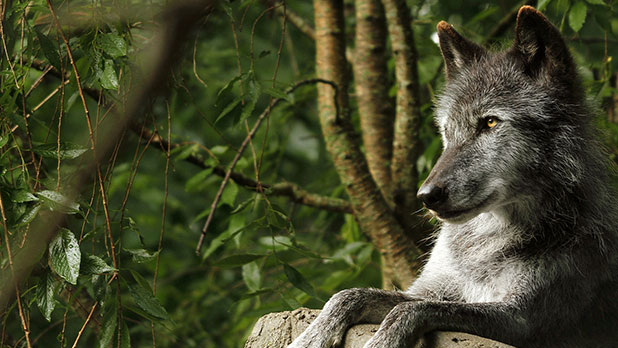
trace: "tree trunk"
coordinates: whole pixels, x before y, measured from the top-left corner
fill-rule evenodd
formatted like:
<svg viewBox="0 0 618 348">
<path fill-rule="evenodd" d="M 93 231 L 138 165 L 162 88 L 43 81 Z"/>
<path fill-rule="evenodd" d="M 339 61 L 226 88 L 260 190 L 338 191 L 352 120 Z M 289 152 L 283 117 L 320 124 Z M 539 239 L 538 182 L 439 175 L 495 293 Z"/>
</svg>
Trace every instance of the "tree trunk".
<svg viewBox="0 0 618 348">
<path fill-rule="evenodd" d="M 421 253 L 415 245 L 404 233 L 370 174 L 367 163 L 360 149 L 359 141 L 349 116 L 347 63 L 345 56 L 345 35 L 343 17 L 343 1 L 331 0 L 314 0 L 316 41 L 316 70 L 318 78 L 331 81 L 338 86 L 337 90 L 326 84 L 318 84 L 318 106 L 321 125 L 327 148 L 333 160 L 334 165 L 351 201 L 355 216 L 362 230 L 367 234 L 382 256 L 383 277 L 389 281 L 386 287 L 393 286 L 402 288 L 410 285 L 420 265 L 418 258 Z"/>
<path fill-rule="evenodd" d="M 393 208 L 392 186 L 390 166 L 392 151 L 394 112 L 388 94 L 389 85 L 387 68 L 386 45 L 386 25 L 383 7 L 379 0 L 357 0 L 355 3 L 356 15 L 354 79 L 356 98 L 360 118 L 365 155 L 371 173 L 382 194 L 391 208 Z"/>
<path fill-rule="evenodd" d="M 392 162 L 392 172 L 396 218 L 402 223 L 404 229 L 414 242 L 418 243 L 427 237 L 427 231 L 422 228 L 422 220 L 416 212 L 422 207 L 416 196 L 418 181 L 418 175 L 416 163 L 421 152 L 421 143 L 419 138 L 420 118 L 420 100 L 418 80 L 417 55 L 412 28 L 410 12 L 405 0 L 382 0 L 385 11 L 392 50 L 395 60 L 395 69 L 397 84 L 397 95 Z"/>
</svg>

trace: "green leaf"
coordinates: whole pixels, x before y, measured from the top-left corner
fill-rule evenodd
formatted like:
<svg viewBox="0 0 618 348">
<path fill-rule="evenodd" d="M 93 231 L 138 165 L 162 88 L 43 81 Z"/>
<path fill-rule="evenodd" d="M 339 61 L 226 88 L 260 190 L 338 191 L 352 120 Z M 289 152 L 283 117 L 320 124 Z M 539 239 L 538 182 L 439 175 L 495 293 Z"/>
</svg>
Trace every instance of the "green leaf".
<svg viewBox="0 0 618 348">
<path fill-rule="evenodd" d="M 249 290 L 253 292 L 258 291 L 261 287 L 261 277 L 260 270 L 256 262 L 251 262 L 242 266 L 242 275 L 243 279 Z"/>
<path fill-rule="evenodd" d="M 68 282 L 75 285 L 77 284 L 77 278 L 79 275 L 81 259 L 81 253 L 78 242 L 72 232 L 65 228 L 60 229 L 55 237 L 49 245 L 49 256 L 52 269 L 60 276 Z"/>
<path fill-rule="evenodd" d="M 203 186 L 207 178 L 211 176 L 213 169 L 211 168 L 210 168 L 202 170 L 188 180 L 187 181 L 185 185 L 185 190 L 188 192 L 195 192 L 199 191 L 200 187 Z"/>
<path fill-rule="evenodd" d="M 237 97 L 225 107 L 217 117 L 214 122 L 215 124 L 224 117 L 228 114 L 235 109 L 242 100 L 242 97 Z"/>
<path fill-rule="evenodd" d="M 97 256 L 93 255 L 89 255 L 82 258 L 81 273 L 87 275 L 94 275 L 108 273 L 116 271 L 116 269 L 108 265 L 104 260 Z"/>
<path fill-rule="evenodd" d="M 26 209 L 26 211 L 15 221 L 14 225 L 15 227 L 19 227 L 24 226 L 32 222 L 38 214 L 41 208 L 41 205 L 37 204 L 30 207 Z"/>
<path fill-rule="evenodd" d="M 110 33 L 106 34 L 98 35 L 97 42 L 102 50 L 112 58 L 117 58 L 122 56 L 126 56 L 128 51 L 128 46 L 126 42 L 123 38 L 116 34 Z"/>
<path fill-rule="evenodd" d="M 232 212 L 230 212 L 231 215 L 236 214 L 241 212 L 245 209 L 252 203 L 255 201 L 256 197 L 255 195 L 250 198 L 242 202 L 237 206 L 236 206 Z"/>
<path fill-rule="evenodd" d="M 139 227 L 133 218 L 129 216 L 127 216 L 126 218 L 125 216 L 126 223 L 124 229 L 127 229 L 135 233 L 139 240 L 141 245 L 144 246 L 145 244 L 144 239 L 140 231 Z"/>
<path fill-rule="evenodd" d="M 283 99 L 287 101 L 289 101 L 289 97 L 288 96 L 283 90 L 271 87 L 266 87 L 262 87 L 263 92 L 275 98 Z"/>
<path fill-rule="evenodd" d="M 36 290 L 36 302 L 39 309 L 43 315 L 45 319 L 49 322 L 51 321 L 51 315 L 56 305 L 56 301 L 54 297 L 55 293 L 56 293 L 57 283 L 50 272 L 46 272 L 39 283 Z"/>
<path fill-rule="evenodd" d="M 5 134 L 5 135 L 0 136 L 0 148 L 5 146 L 8 143 L 10 139 L 10 135 L 9 134 Z"/>
<path fill-rule="evenodd" d="M 60 59 L 58 52 L 59 48 L 58 45 L 41 32 L 39 30 L 35 30 L 38 39 L 43 53 L 50 63 L 52 65 L 59 71 L 61 66 Z"/>
<path fill-rule="evenodd" d="M 604 0 L 587 0 L 585 1 L 589 3 L 589 4 L 598 5 L 604 5 L 608 6 L 607 5 Z"/>
<path fill-rule="evenodd" d="M 246 227 L 244 224 L 244 217 L 236 215 L 231 218 L 231 219 L 227 230 L 216 237 L 211 241 L 209 246 L 202 257 L 202 261 L 206 259 L 215 251 L 221 246 L 238 234 L 243 231 Z"/>
<path fill-rule="evenodd" d="M 235 83 L 241 80 L 245 77 L 245 73 L 235 77 L 227 83 L 221 88 L 217 94 L 217 97 L 215 101 L 215 105 L 218 105 L 220 101 L 221 96 L 233 87 Z"/>
<path fill-rule="evenodd" d="M 261 254 L 238 254 L 222 258 L 215 263 L 217 266 L 224 267 L 238 267 L 258 259 L 265 257 L 267 255 Z"/>
<path fill-rule="evenodd" d="M 538 11 L 544 11 L 547 6 L 550 2 L 552 0 L 539 0 L 536 7 Z"/>
<path fill-rule="evenodd" d="M 130 334 L 126 321 L 122 320 L 121 332 L 121 336 L 120 347 L 123 348 L 129 348 L 131 347 Z"/>
<path fill-rule="evenodd" d="M 252 298 L 256 296 L 275 292 L 275 289 L 271 288 L 265 288 L 257 291 L 248 292 L 241 296 L 241 300 Z"/>
<path fill-rule="evenodd" d="M 79 210 L 79 204 L 71 201 L 71 200 L 62 194 L 56 191 L 46 190 L 35 193 L 38 197 L 43 199 L 50 209 L 70 214 L 77 213 Z"/>
<path fill-rule="evenodd" d="M 227 1 L 221 1 L 219 3 L 223 9 L 224 11 L 233 22 L 234 20 L 233 13 L 232 9 L 230 5 Z"/>
<path fill-rule="evenodd" d="M 270 225 L 280 229 L 283 229 L 287 227 L 289 220 L 288 222 L 288 217 L 283 213 L 275 209 L 268 209 L 267 213 L 266 214 L 267 220 Z"/>
<path fill-rule="evenodd" d="M 255 75 L 252 73 L 247 75 L 249 78 L 243 80 L 243 84 L 245 91 L 245 103 L 242 112 L 240 116 L 240 122 L 244 121 L 251 116 L 255 108 L 257 102 L 261 93 L 261 87 L 260 83 L 255 80 Z"/>
<path fill-rule="evenodd" d="M 569 12 L 569 25 L 575 32 L 579 32 L 583 25 L 586 19 L 587 11 L 587 5 L 582 1 L 577 1 L 571 8 Z"/>
<path fill-rule="evenodd" d="M 187 158 L 197 153 L 198 153 L 199 146 L 195 144 L 190 144 L 192 145 L 180 146 L 176 148 L 177 149 L 172 150 L 171 154 L 174 155 L 174 160 L 179 161 L 185 160 Z"/>
<path fill-rule="evenodd" d="M 343 238 L 348 242 L 354 242 L 362 240 L 362 234 L 358 225 L 353 215 L 349 214 L 345 214 L 345 222 L 341 229 L 341 233 Z"/>
<path fill-rule="evenodd" d="M 23 116 L 20 115 L 14 112 L 9 112 L 5 114 L 9 121 L 13 124 L 17 125 L 22 129 L 26 129 L 26 125 Z"/>
<path fill-rule="evenodd" d="M 115 302 L 108 303 L 113 307 L 105 311 L 105 315 L 102 321 L 102 326 L 99 338 L 98 347 L 101 348 L 108 348 L 114 337 L 115 330 L 117 325 L 117 307 Z"/>
<path fill-rule="evenodd" d="M 300 244 L 294 243 L 288 236 L 267 236 L 259 238 L 259 243 L 267 247 L 272 248 L 277 251 L 290 249 L 304 256 L 309 258 L 320 259 L 324 259 L 322 256 L 314 252 L 308 248 Z"/>
<path fill-rule="evenodd" d="M 151 286 L 138 272 L 134 270 L 130 270 L 130 272 L 132 276 L 137 283 L 138 284 L 145 289 L 150 290 L 151 290 Z"/>
<path fill-rule="evenodd" d="M 222 204 L 226 204 L 231 207 L 233 208 L 234 206 L 235 199 L 239 191 L 239 187 L 235 184 L 230 182 L 225 188 L 222 194 L 221 201 Z"/>
<path fill-rule="evenodd" d="M 26 190 L 21 190 L 13 192 L 12 192 L 11 196 L 11 200 L 16 203 L 21 203 L 34 201 L 38 201 L 39 199 L 33 194 L 30 191 Z"/>
<path fill-rule="evenodd" d="M 317 297 L 315 291 L 313 287 L 304 277 L 300 272 L 293 267 L 287 264 L 284 264 L 284 272 L 289 281 L 297 288 L 301 290 L 309 295 L 313 297 Z"/>
<path fill-rule="evenodd" d="M 223 145 L 217 145 L 212 147 L 211 146 L 210 151 L 216 156 L 220 156 L 224 154 L 229 150 L 229 146 Z"/>
<path fill-rule="evenodd" d="M 99 275 L 92 275 L 91 278 L 92 291 L 92 295 L 94 299 L 100 302 L 105 301 L 106 297 L 111 293 L 111 289 L 109 285 L 105 276 Z"/>
<path fill-rule="evenodd" d="M 344 245 L 344 247 L 338 250 L 332 255 L 331 260 L 340 260 L 345 262 L 354 267 L 354 261 L 352 256 L 358 253 L 366 244 L 365 242 L 356 242 L 348 243 Z"/>
<path fill-rule="evenodd" d="M 156 258 L 159 252 L 160 251 L 150 252 L 144 249 L 122 249 L 130 254 L 131 254 L 133 262 L 140 263 L 150 262 Z"/>
<path fill-rule="evenodd" d="M 77 158 L 89 150 L 89 149 L 80 145 L 69 143 L 60 143 L 60 160 L 73 159 Z M 33 146 L 33 151 L 39 155 L 45 158 L 58 159 L 58 145 L 54 143 L 48 143 L 46 144 L 41 144 Z"/>
<path fill-rule="evenodd" d="M 371 244 L 367 243 L 367 245 L 358 253 L 357 260 L 357 264 L 362 266 L 368 264 L 371 260 L 371 256 L 373 252 L 374 248 Z"/>
<path fill-rule="evenodd" d="M 114 68 L 114 61 L 107 59 L 105 61 L 104 69 L 100 75 L 99 78 L 101 85 L 104 89 L 113 90 L 118 89 L 119 85 L 116 72 Z"/>
<path fill-rule="evenodd" d="M 129 290 L 137 306 L 143 310 L 148 314 L 158 319 L 168 319 L 169 315 L 165 309 L 154 296 L 151 288 L 146 288 L 140 284 L 128 284 Z"/>
</svg>

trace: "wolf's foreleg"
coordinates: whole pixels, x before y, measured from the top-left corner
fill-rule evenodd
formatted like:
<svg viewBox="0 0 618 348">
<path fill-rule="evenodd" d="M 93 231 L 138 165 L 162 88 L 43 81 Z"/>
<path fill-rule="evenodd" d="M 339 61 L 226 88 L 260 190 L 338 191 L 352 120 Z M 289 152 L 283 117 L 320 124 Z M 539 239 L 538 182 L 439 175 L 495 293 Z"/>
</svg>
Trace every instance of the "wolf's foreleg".
<svg viewBox="0 0 618 348">
<path fill-rule="evenodd" d="M 363 348 L 403 348 L 410 347 L 420 339 L 425 333 L 436 330 L 464 332 L 492 339 L 517 346 L 525 346 L 530 331 L 526 321 L 516 306 L 505 303 L 467 303 L 422 301 L 420 302 L 405 302 L 397 304 L 387 315 L 375 335 L 365 344 Z"/>
<path fill-rule="evenodd" d="M 397 304 L 413 300 L 409 296 L 399 292 L 362 288 L 354 288 L 341 291 L 331 297 L 318 316 L 303 333 L 290 344 L 287 348 L 329 348 L 340 344 L 347 329 L 356 323 L 372 323 L 379 324 L 384 318 Z"/>
</svg>

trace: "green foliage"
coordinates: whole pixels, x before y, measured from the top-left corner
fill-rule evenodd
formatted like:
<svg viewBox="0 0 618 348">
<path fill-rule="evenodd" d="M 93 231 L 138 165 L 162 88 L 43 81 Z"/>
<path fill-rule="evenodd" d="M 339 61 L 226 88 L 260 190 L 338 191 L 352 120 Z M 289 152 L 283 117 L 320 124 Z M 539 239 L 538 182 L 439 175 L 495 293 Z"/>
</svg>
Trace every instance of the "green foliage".
<svg viewBox="0 0 618 348">
<path fill-rule="evenodd" d="M 0 84 L 0 198 L 5 219 L 0 246 L 1 281 L 10 272 L 8 248 L 17 261 L 25 250 L 34 265 L 29 269 L 14 268 L 26 279 L 20 288 L 23 309 L 12 302 L 2 321 L 3 345 L 21 347 L 25 339 L 19 311 L 26 312 L 31 340 L 41 347 L 72 346 L 92 310 L 92 315 L 76 346 L 81 347 L 153 347 L 153 331 L 157 347 L 240 347 L 256 319 L 267 312 L 286 310 L 301 306 L 320 307 L 333 292 L 352 286 L 381 286 L 379 256 L 352 216 L 306 206 L 274 193 L 271 184 L 288 181 L 320 196 L 347 199 L 322 140 L 317 114 L 315 85 L 308 85 L 286 94 L 288 87 L 315 76 L 315 43 L 288 21 L 284 38 L 278 15 L 259 16 L 265 8 L 258 1 L 223 2 L 181 47 L 170 79 L 159 87 L 126 130 L 122 118 L 147 66 L 155 57 L 143 56 L 155 43 L 156 29 L 162 27 L 164 1 L 51 1 L 74 58 L 74 65 L 45 0 L 17 0 L 5 5 Z M 617 1 L 541 0 L 538 5 L 562 29 L 580 66 L 589 93 L 604 112 L 600 124 L 606 132 L 614 161 L 618 155 L 618 109 L 616 94 L 618 22 Z M 440 154 L 441 144 L 432 122 L 432 99 L 443 83 L 440 51 L 434 40 L 436 23 L 444 18 L 472 40 L 500 45 L 511 41 L 512 30 L 498 37 L 487 37 L 497 23 L 520 4 L 515 1 L 488 3 L 436 0 L 416 2 L 412 5 L 422 99 L 422 126 L 419 132 L 425 151 L 418 160 L 419 176 L 424 179 Z M 193 252 L 223 176 L 250 128 L 275 97 L 284 100 L 274 108 L 234 168 L 235 174 L 262 184 L 258 189 L 233 180 L 225 186 L 199 256 Z M 286 7 L 311 23 L 312 2 L 288 2 Z M 96 151 L 92 150 L 82 98 L 83 94 L 91 118 Z M 392 60 L 387 81 L 395 92 Z M 84 88 L 78 90 L 74 67 Z M 172 141 L 168 164 L 167 143 L 160 139 Z M 347 31 L 352 32 L 354 22 L 349 20 Z"/>
<path fill-rule="evenodd" d="M 587 11 L 587 4 L 583 1 L 576 1 L 573 5 L 569 11 L 569 23 L 574 32 L 579 32 L 583 25 L 586 19 Z"/>
<path fill-rule="evenodd" d="M 62 228 L 57 234 L 55 238 L 49 243 L 49 254 L 50 264 L 54 272 L 71 284 L 77 284 L 77 278 L 79 274 L 81 262 L 81 253 L 78 242 L 72 232 L 66 228 Z"/>
</svg>

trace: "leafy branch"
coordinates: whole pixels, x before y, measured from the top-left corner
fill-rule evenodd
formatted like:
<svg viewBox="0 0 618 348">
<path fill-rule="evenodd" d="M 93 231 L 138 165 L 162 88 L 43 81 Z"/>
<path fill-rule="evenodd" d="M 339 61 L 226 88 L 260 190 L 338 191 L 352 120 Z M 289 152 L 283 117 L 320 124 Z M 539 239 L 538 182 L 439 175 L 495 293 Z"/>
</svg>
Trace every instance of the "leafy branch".
<svg viewBox="0 0 618 348">
<path fill-rule="evenodd" d="M 235 183 L 249 190 L 258 192 L 260 187 L 266 191 L 264 192 L 268 195 L 289 197 L 293 202 L 324 210 L 343 213 L 352 213 L 352 209 L 350 204 L 347 200 L 320 195 L 306 191 L 296 184 L 291 182 L 283 182 L 271 184 L 256 181 L 238 172 L 232 171 L 230 177 Z M 180 144 L 171 142 L 148 129 L 144 129 L 134 121 L 130 125 L 132 131 L 140 136 L 144 139 L 150 140 L 152 144 L 160 144 L 153 147 L 165 152 L 168 147 L 173 150 L 180 147 Z M 218 165 L 214 166 L 209 166 L 206 162 L 203 157 L 198 154 L 189 154 L 184 160 L 202 169 L 208 169 L 212 168 L 214 174 L 221 177 L 225 177 L 226 173 L 226 169 L 222 166 Z"/>
<path fill-rule="evenodd" d="M 242 155 L 244 151 L 252 139 L 262 123 L 270 114 L 274 107 L 286 99 L 282 97 L 271 99 L 269 104 L 263 112 L 258 117 L 253 127 L 245 138 L 228 168 L 225 173 L 224 178 L 212 203 L 210 211 L 203 228 L 196 249 L 196 254 L 199 254 L 205 238 L 208 228 L 212 221 L 215 212 L 224 190 L 231 177 L 232 172 Z M 285 91 L 285 95 L 291 93 L 299 87 L 304 85 L 317 83 L 330 85 L 330 87 L 334 90 L 333 95 L 335 106 L 336 119 L 339 119 L 339 109 L 337 97 L 340 93 L 335 83 L 328 80 L 318 78 L 301 81 L 297 83 Z"/>
</svg>

